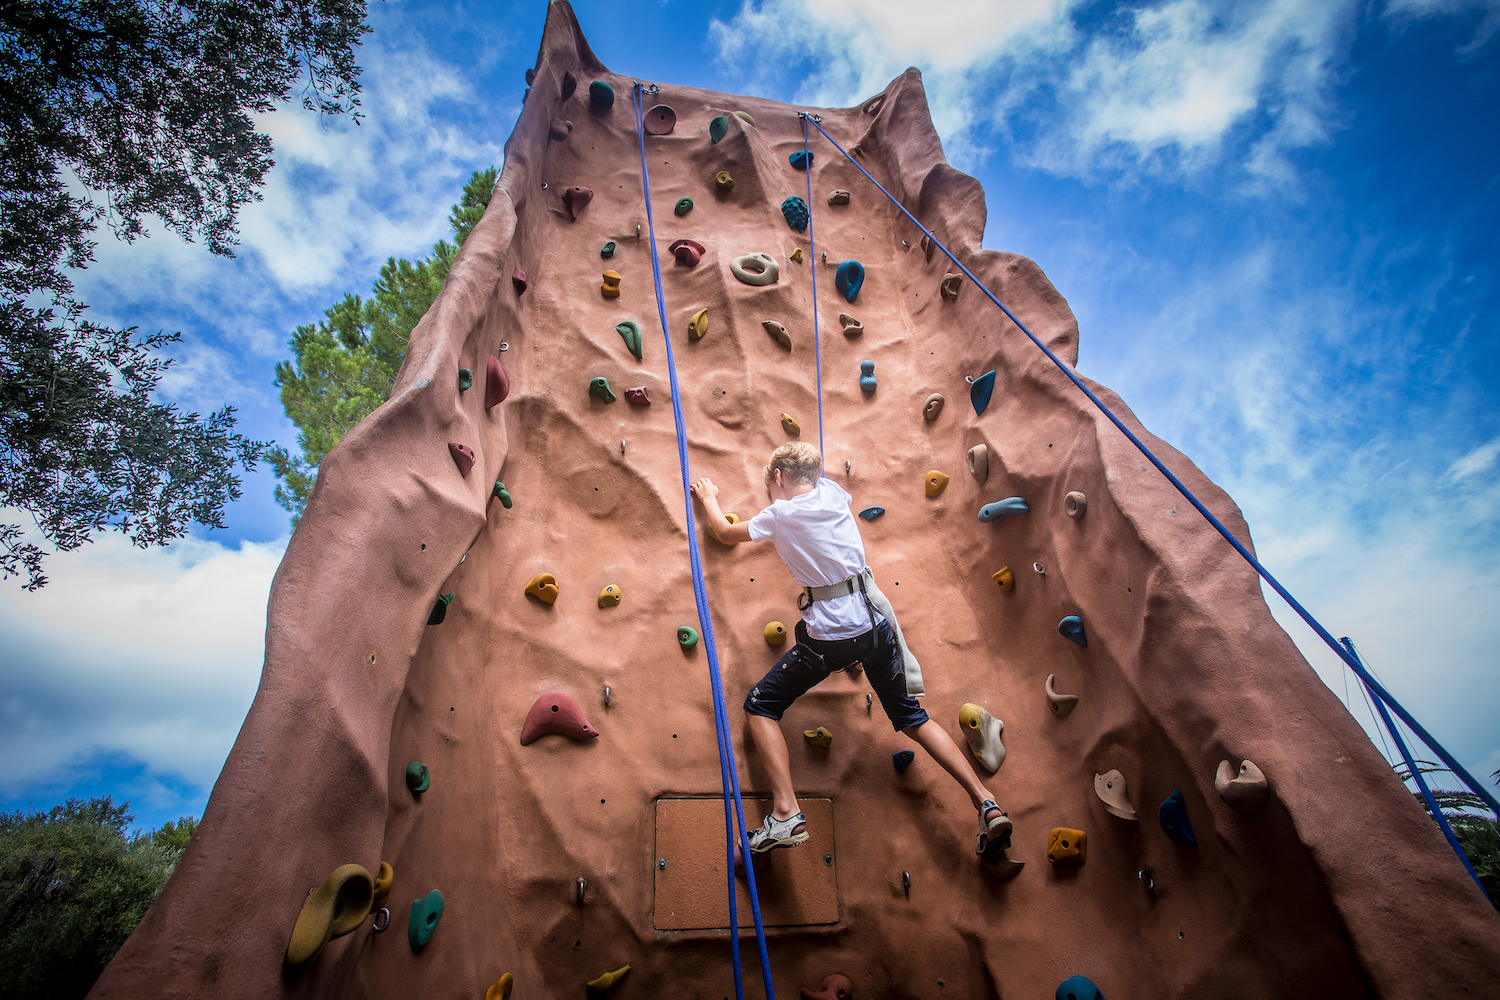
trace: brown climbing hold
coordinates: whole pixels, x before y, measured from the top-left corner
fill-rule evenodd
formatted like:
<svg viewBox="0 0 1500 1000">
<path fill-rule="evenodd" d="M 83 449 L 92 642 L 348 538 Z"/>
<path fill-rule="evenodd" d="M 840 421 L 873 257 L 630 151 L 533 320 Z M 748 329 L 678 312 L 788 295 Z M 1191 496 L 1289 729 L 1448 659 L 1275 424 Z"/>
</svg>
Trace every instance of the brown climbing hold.
<svg viewBox="0 0 1500 1000">
<path fill-rule="evenodd" d="M 1074 695 L 1063 695 L 1056 692 L 1054 686 L 1055 675 L 1049 674 L 1045 684 L 1046 696 L 1052 711 L 1057 717 L 1063 717 L 1069 714 L 1077 704 L 1080 696 Z"/>
<path fill-rule="evenodd" d="M 861 321 L 849 314 L 842 312 L 839 316 L 839 320 L 842 326 L 842 331 L 846 337 L 855 337 L 861 335 L 864 331 L 864 327 Z"/>
<path fill-rule="evenodd" d="M 789 256 L 789 260 L 793 262 L 799 263 L 803 262 L 804 258 L 802 251 L 800 247 L 796 247 Z"/>
<path fill-rule="evenodd" d="M 1245 815 L 1253 814 L 1265 806 L 1269 799 L 1270 792 L 1268 780 L 1262 771 L 1250 760 L 1244 759 L 1237 773 L 1228 760 L 1221 761 L 1217 769 L 1214 786 L 1220 795 L 1231 807 Z"/>
<path fill-rule="evenodd" d="M 291 965 L 301 965 L 317 957 L 331 939 L 350 933 L 360 926 L 370 911 L 373 898 L 373 881 L 365 868 L 356 864 L 347 864 L 335 869 L 321 886 L 312 889 L 308 892 L 294 926 L 286 951 L 286 962 Z"/>
<path fill-rule="evenodd" d="M 927 497 L 934 498 L 938 496 L 944 491 L 950 480 L 949 475 L 937 470 L 927 472 L 925 479 L 925 491 Z"/>
<path fill-rule="evenodd" d="M 601 1000 L 609 995 L 618 985 L 630 970 L 631 966 L 627 964 L 619 969 L 604 974 L 586 984 L 588 995 L 593 1000 Z"/>
<path fill-rule="evenodd" d="M 817 991 L 805 986 L 801 988 L 801 997 L 805 1000 L 853 1000 L 854 994 L 852 983 L 844 975 L 835 974 L 825 977 Z"/>
<path fill-rule="evenodd" d="M 645 129 L 647 133 L 654 135 L 668 135 L 674 130 L 677 117 L 675 111 L 669 106 L 663 104 L 654 106 L 645 113 Z"/>
<path fill-rule="evenodd" d="M 549 138 L 560 141 L 567 138 L 572 129 L 572 125 L 571 121 L 567 121 L 554 117 L 549 126 Z"/>
<path fill-rule="evenodd" d="M 718 187 L 723 190 L 732 190 L 736 184 L 728 171 L 719 171 L 715 176 L 715 182 Z"/>
<path fill-rule="evenodd" d="M 520 745 L 528 745 L 544 735 L 557 734 L 579 742 L 594 738 L 600 734 L 588 722 L 580 706 L 570 695 L 562 692 L 549 692 L 538 698 L 527 715 L 520 738 Z"/>
<path fill-rule="evenodd" d="M 932 393 L 925 402 L 923 412 L 925 420 L 932 421 L 936 419 L 942 410 L 945 400 L 944 396 L 939 393 Z"/>
<path fill-rule="evenodd" d="M 951 272 L 944 275 L 940 288 L 942 298 L 946 300 L 956 300 L 963 280 L 961 275 Z"/>
<path fill-rule="evenodd" d="M 642 386 L 624 389 L 624 395 L 628 402 L 637 406 L 648 406 L 652 403 L 649 397 L 647 387 Z"/>
<path fill-rule="evenodd" d="M 1086 835 L 1084 831 L 1059 827 L 1051 830 L 1049 834 L 1047 852 L 1048 860 L 1055 865 L 1081 865 L 1085 862 L 1086 848 Z"/>
<path fill-rule="evenodd" d="M 484 1000 L 509 1000 L 514 986 L 514 975 L 508 972 L 501 976 L 499 980 L 488 988 Z"/>
<path fill-rule="evenodd" d="M 776 321 L 763 321 L 762 325 L 766 330 L 780 345 L 789 350 L 791 349 L 792 345 L 791 337 L 783 324 Z"/>
<path fill-rule="evenodd" d="M 525 272 L 520 267 L 516 267 L 513 271 L 512 278 L 513 286 L 518 296 L 524 293 L 527 288 L 527 280 Z"/>
<path fill-rule="evenodd" d="M 537 575 L 529 581 L 525 589 L 527 595 L 535 596 L 541 601 L 550 605 L 555 604 L 559 591 L 555 576 L 549 573 L 543 573 Z"/>
<path fill-rule="evenodd" d="M 469 446 L 454 442 L 449 442 L 448 446 L 450 453 L 462 476 L 467 477 L 475 464 L 475 454 Z"/>
<path fill-rule="evenodd" d="M 1005 566 L 992 575 L 992 579 L 1000 590 L 1005 591 L 1011 590 L 1014 585 L 1014 574 L 1008 566 Z"/>
<path fill-rule="evenodd" d="M 782 413 L 780 419 L 783 429 L 789 436 L 796 437 L 800 436 L 800 426 L 796 420 L 786 413 Z"/>
<path fill-rule="evenodd" d="M 1086 496 L 1082 493 L 1077 491 L 1073 491 L 1066 494 L 1064 506 L 1065 511 L 1069 517 L 1076 519 L 1083 517 L 1086 512 L 1087 506 Z"/>
<path fill-rule="evenodd" d="M 766 625 L 763 632 L 765 640 L 769 645 L 776 646 L 784 644 L 787 633 L 785 626 L 780 621 L 772 621 Z"/>
<path fill-rule="evenodd" d="M 621 603 L 622 593 L 621 588 L 617 585 L 612 584 L 606 586 L 601 590 L 597 603 L 600 608 L 617 606 Z"/>
<path fill-rule="evenodd" d="M 602 273 L 602 279 L 601 291 L 604 297 L 611 298 L 618 297 L 621 292 L 620 286 L 621 276 L 613 270 L 608 270 Z"/>
<path fill-rule="evenodd" d="M 509 390 L 509 383 L 508 374 L 497 357 L 491 355 L 487 362 L 485 406 L 487 410 L 492 408 L 502 402 L 507 398 Z"/>
<path fill-rule="evenodd" d="M 935 249 L 935 242 L 929 233 L 924 233 L 919 245 L 924 252 L 927 263 L 932 261 Z"/>
<path fill-rule="evenodd" d="M 804 730 L 803 735 L 809 745 L 824 748 L 830 747 L 833 737 L 832 731 L 825 727 L 819 727 L 812 730 Z"/>
<path fill-rule="evenodd" d="M 690 340 L 700 340 L 708 330 L 708 309 L 705 307 L 693 315 L 688 328 Z"/>
<path fill-rule="evenodd" d="M 592 200 L 594 193 L 590 188 L 582 186 L 574 186 L 566 189 L 562 196 L 565 204 L 568 208 L 574 221 L 585 206 Z"/>
<path fill-rule="evenodd" d="M 705 250 L 703 245 L 692 240 L 680 239 L 670 245 L 669 250 L 676 257 L 677 261 L 691 267 L 696 265 L 700 260 Z"/>
<path fill-rule="evenodd" d="M 988 453 L 986 444 L 978 444 L 968 450 L 968 456 L 969 470 L 978 483 L 982 484 L 986 481 L 988 473 Z"/>
<path fill-rule="evenodd" d="M 1098 797 L 1112 815 L 1125 820 L 1138 821 L 1138 816 L 1129 799 L 1128 790 L 1124 777 L 1119 770 L 1115 769 L 1094 776 L 1094 789 Z"/>
<path fill-rule="evenodd" d="M 571 97 L 576 90 L 578 81 L 576 75 L 570 71 L 565 71 L 563 78 L 560 93 L 560 99 L 565 100 Z"/>
<path fill-rule="evenodd" d="M 846 205 L 850 203 L 851 194 L 848 190 L 836 189 L 828 196 L 828 205 Z"/>
<path fill-rule="evenodd" d="M 382 861 L 379 866 L 378 873 L 373 882 L 372 900 L 370 908 L 372 912 L 382 907 L 388 898 L 393 885 L 393 868 L 386 862 Z"/>
</svg>

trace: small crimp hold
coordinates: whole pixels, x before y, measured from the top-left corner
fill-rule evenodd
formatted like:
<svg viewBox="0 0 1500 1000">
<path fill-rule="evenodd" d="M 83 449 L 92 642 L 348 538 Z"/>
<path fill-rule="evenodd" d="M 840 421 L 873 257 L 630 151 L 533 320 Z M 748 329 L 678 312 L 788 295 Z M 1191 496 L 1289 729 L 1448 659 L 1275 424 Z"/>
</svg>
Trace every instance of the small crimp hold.
<svg viewBox="0 0 1500 1000">
<path fill-rule="evenodd" d="M 559 588 L 555 576 L 550 573 L 542 573 L 532 578 L 528 583 L 525 589 L 525 594 L 535 597 L 539 600 L 550 605 L 554 604 L 559 594 Z"/>
<path fill-rule="evenodd" d="M 485 995 L 485 1000 L 509 1000 L 514 986 L 514 977 L 512 973 L 507 972 L 488 988 Z"/>
<path fill-rule="evenodd" d="M 732 190 L 735 186 L 735 182 L 729 172 L 725 171 L 719 171 L 715 176 L 715 182 L 718 187 L 723 190 Z"/>
<path fill-rule="evenodd" d="M 706 306 L 694 314 L 689 323 L 688 330 L 690 340 L 701 340 L 708 330 L 708 310 Z"/>
<path fill-rule="evenodd" d="M 840 189 L 835 189 L 828 197 L 828 205 L 845 205 L 850 204 L 851 194 L 848 190 Z"/>
<path fill-rule="evenodd" d="M 693 647 L 699 642 L 699 634 L 693 627 L 684 625 L 677 629 L 677 639 L 681 647 L 685 650 Z"/>
<path fill-rule="evenodd" d="M 833 737 L 832 732 L 826 727 L 820 727 L 815 729 L 803 731 L 804 738 L 810 746 L 825 748 L 830 747 Z"/>
<path fill-rule="evenodd" d="M 1184 797 L 1180 789 L 1175 789 L 1159 807 L 1159 822 L 1167 836 L 1173 841 L 1186 846 L 1198 846 L 1191 826 Z"/>
<path fill-rule="evenodd" d="M 927 497 L 932 498 L 940 496 L 950 481 L 950 476 L 938 470 L 932 470 L 925 475 L 925 492 Z"/>
<path fill-rule="evenodd" d="M 405 772 L 405 782 L 409 790 L 415 793 L 424 793 L 430 786 L 430 770 L 421 762 L 413 760 L 408 763 Z"/>
<path fill-rule="evenodd" d="M 1222 760 L 1218 766 L 1215 778 L 1215 787 L 1221 798 L 1233 808 L 1245 815 L 1251 815 L 1263 808 L 1269 800 L 1270 791 L 1268 781 L 1261 769 L 1249 760 L 1245 758 L 1236 772 L 1228 760 Z"/>
<path fill-rule="evenodd" d="M 1012 589 L 1014 585 L 1014 574 L 1008 566 L 1004 566 L 992 575 L 992 579 L 1001 591 L 1008 591 Z"/>
<path fill-rule="evenodd" d="M 764 637 L 766 641 L 769 645 L 776 646 L 783 645 L 786 639 L 787 631 L 784 625 L 778 621 L 772 621 L 766 625 L 763 631 Z"/>
<path fill-rule="evenodd" d="M 451 455 L 462 476 L 467 477 L 475 463 L 475 454 L 469 446 L 455 442 L 449 442 L 448 447 Z"/>
<path fill-rule="evenodd" d="M 554 140 L 560 141 L 566 139 L 572 130 L 572 125 L 571 121 L 566 121 L 554 116 L 549 126 L 549 137 Z"/>
<path fill-rule="evenodd" d="M 735 111 L 732 113 L 753 127 L 755 127 L 755 121 L 749 113 L 742 111 Z"/>
<path fill-rule="evenodd" d="M 600 733 L 589 724 L 582 709 L 573 697 L 564 692 L 554 691 L 543 694 L 537 698 L 527 715 L 520 738 L 520 744 L 525 747 L 545 735 L 559 735 L 578 742 L 596 738 Z"/>
<path fill-rule="evenodd" d="M 920 246 L 925 256 L 927 263 L 932 261 L 936 245 L 930 234 L 924 233 L 920 241 Z"/>
<path fill-rule="evenodd" d="M 611 258 L 614 254 L 616 249 L 616 245 L 615 241 L 608 241 L 603 246 L 600 253 L 602 258 L 607 259 Z"/>
<path fill-rule="evenodd" d="M 649 406 L 651 403 L 646 386 L 625 388 L 624 393 L 625 397 L 630 404 L 638 406 Z"/>
<path fill-rule="evenodd" d="M 804 259 L 801 247 L 796 247 L 791 253 L 788 258 L 791 262 L 802 263 Z"/>
<path fill-rule="evenodd" d="M 627 964 L 619 969 L 607 973 L 586 983 L 587 993 L 591 1000 L 601 1000 L 609 995 L 618 985 L 630 970 L 631 966 Z"/>
<path fill-rule="evenodd" d="M 604 587 L 601 591 L 598 598 L 598 607 L 603 608 L 617 606 L 620 604 L 622 593 L 621 588 L 617 585 L 612 584 Z"/>
<path fill-rule="evenodd" d="M 872 521 L 885 513 L 885 508 L 878 506 L 871 506 L 860 511 L 859 516 L 868 521 Z"/>
<path fill-rule="evenodd" d="M 800 426 L 796 419 L 783 412 L 780 417 L 781 424 L 786 434 L 793 437 L 800 437 Z"/>
<path fill-rule="evenodd" d="M 776 321 L 763 321 L 762 325 L 777 343 L 788 350 L 792 347 L 791 337 L 783 324 Z"/>
<path fill-rule="evenodd" d="M 911 765 L 915 757 L 914 751 L 909 750 L 902 750 L 893 753 L 892 757 L 894 766 L 898 774 L 904 773 L 907 768 Z"/>
<path fill-rule="evenodd" d="M 603 376 L 596 376 L 590 380 L 588 388 L 589 394 L 602 398 L 605 403 L 613 403 L 617 398 L 610 388 L 607 378 Z"/>
<path fill-rule="evenodd" d="M 815 990 L 805 986 L 801 988 L 801 994 L 802 1000 L 854 1000 L 854 991 L 852 983 L 844 975 L 834 974 L 824 978 L 819 988 Z M 909 876 L 904 879 L 909 883 Z"/>
</svg>

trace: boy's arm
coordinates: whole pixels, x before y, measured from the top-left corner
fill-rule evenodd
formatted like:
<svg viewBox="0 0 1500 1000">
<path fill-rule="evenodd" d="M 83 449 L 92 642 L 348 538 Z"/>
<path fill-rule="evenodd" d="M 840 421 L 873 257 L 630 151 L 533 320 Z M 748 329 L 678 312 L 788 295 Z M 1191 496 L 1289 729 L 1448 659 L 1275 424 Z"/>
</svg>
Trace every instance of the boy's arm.
<svg viewBox="0 0 1500 1000">
<path fill-rule="evenodd" d="M 693 492 L 703 504 L 708 523 L 715 536 L 724 544 L 732 544 L 751 541 L 749 525 L 748 521 L 744 520 L 731 524 L 721 511 L 717 498 L 718 488 L 706 477 L 698 480 L 692 487 Z"/>
</svg>

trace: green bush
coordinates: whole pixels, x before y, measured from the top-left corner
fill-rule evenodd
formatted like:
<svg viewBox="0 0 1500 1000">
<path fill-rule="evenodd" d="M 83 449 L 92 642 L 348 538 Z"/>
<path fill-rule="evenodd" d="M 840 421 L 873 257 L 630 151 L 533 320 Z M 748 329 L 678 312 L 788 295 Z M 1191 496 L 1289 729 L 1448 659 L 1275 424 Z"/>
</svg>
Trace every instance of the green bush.
<svg viewBox="0 0 1500 1000">
<path fill-rule="evenodd" d="M 190 816 L 150 834 L 130 834 L 129 803 L 117 804 L 108 796 L 89 800 L 71 799 L 45 813 L 0 813 L 0 996 L 16 1000 L 83 997 L 155 900 L 171 874 L 196 823 Z"/>
</svg>

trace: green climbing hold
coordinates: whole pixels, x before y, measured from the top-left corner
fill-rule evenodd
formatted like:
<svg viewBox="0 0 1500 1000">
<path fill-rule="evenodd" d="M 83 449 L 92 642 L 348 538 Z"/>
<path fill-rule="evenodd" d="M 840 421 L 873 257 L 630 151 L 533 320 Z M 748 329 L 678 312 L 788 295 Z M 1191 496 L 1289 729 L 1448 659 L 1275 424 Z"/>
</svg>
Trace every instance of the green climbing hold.
<svg viewBox="0 0 1500 1000">
<path fill-rule="evenodd" d="M 614 255 L 616 248 L 616 243 L 613 241 L 609 241 L 601 248 L 601 257 L 606 259 L 610 258 Z"/>
<path fill-rule="evenodd" d="M 638 360 L 642 360 L 642 332 L 639 324 L 632 320 L 626 320 L 617 324 L 615 328 L 624 340 L 626 345 L 630 351 Z"/>
<path fill-rule="evenodd" d="M 444 910 L 444 900 L 440 890 L 434 889 L 425 896 L 414 900 L 409 918 L 408 929 L 409 943 L 414 950 L 424 947 L 431 938 Z"/>
<path fill-rule="evenodd" d="M 414 760 L 408 763 L 405 774 L 405 780 L 408 788 L 413 792 L 418 793 L 425 792 L 430 787 L 430 773 L 425 764 Z"/>
<path fill-rule="evenodd" d="M 492 491 L 492 496 L 499 498 L 504 508 L 511 509 L 513 503 L 511 495 L 508 492 L 503 482 L 497 480 Z"/>
<path fill-rule="evenodd" d="M 588 389 L 589 394 L 601 397 L 607 403 L 614 402 L 617 398 L 611 390 L 607 378 L 603 376 L 597 376 L 591 379 Z"/>
<path fill-rule="evenodd" d="M 451 592 L 447 594 L 439 596 L 429 617 L 427 625 L 437 625 L 442 624 L 445 619 L 448 606 L 454 597 L 456 592 Z"/>
<path fill-rule="evenodd" d="M 710 123 L 709 132 L 712 143 L 716 144 L 726 136 L 729 126 L 729 122 L 727 117 L 721 115 L 713 118 Z"/>
<path fill-rule="evenodd" d="M 693 200 L 689 197 L 680 198 L 673 209 L 676 216 L 684 216 L 693 209 L 694 205 Z"/>
<path fill-rule="evenodd" d="M 615 100 L 614 91 L 610 84 L 601 80 L 591 82 L 589 89 L 591 102 L 593 106 L 602 110 L 611 108 Z"/>
<path fill-rule="evenodd" d="M 685 625 L 679 627 L 677 631 L 677 638 L 681 647 L 685 650 L 691 648 L 697 644 L 699 640 L 699 636 L 697 631 L 691 627 Z"/>
<path fill-rule="evenodd" d="M 458 386 L 461 391 L 465 391 L 472 387 L 473 381 L 471 368 L 460 368 L 458 375 Z"/>
</svg>

